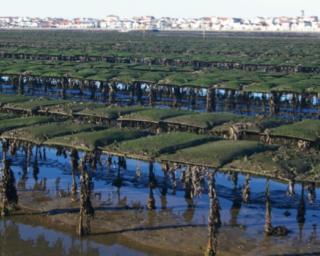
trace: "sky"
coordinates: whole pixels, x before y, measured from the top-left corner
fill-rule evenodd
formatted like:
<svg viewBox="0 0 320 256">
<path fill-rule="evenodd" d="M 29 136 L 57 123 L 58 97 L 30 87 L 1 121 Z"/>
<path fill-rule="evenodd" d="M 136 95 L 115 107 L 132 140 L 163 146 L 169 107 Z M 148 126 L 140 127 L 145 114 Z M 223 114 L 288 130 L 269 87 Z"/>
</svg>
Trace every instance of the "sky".
<svg viewBox="0 0 320 256">
<path fill-rule="evenodd" d="M 1 5 L 0 12 L 0 16 L 62 17 L 66 18 L 85 17 L 102 18 L 110 14 L 114 14 L 123 17 L 129 17 L 147 15 L 152 15 L 158 17 L 185 17 L 187 18 L 209 16 L 222 16 L 248 18 L 259 16 L 300 16 L 301 10 L 305 10 L 306 15 L 320 15 L 320 0 L 0 0 Z"/>
</svg>

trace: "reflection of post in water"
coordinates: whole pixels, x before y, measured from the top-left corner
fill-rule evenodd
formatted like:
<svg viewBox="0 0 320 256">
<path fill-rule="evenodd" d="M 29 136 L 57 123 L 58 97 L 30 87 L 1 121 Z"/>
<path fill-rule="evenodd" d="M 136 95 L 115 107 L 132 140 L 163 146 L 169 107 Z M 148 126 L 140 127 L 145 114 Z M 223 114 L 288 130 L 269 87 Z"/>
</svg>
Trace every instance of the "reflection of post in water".
<svg viewBox="0 0 320 256">
<path fill-rule="evenodd" d="M 210 203 L 209 215 L 208 220 L 208 225 L 209 237 L 208 242 L 207 249 L 205 253 L 206 256 L 212 256 L 217 254 L 218 238 L 218 230 L 221 225 L 220 214 L 220 207 L 215 188 L 215 181 L 214 174 L 209 172 L 208 177 L 208 187 L 209 191 L 208 191 Z"/>
<path fill-rule="evenodd" d="M 302 184 L 301 187 L 301 196 L 298 207 L 297 212 L 297 220 L 299 227 L 299 239 L 302 240 L 302 233 L 305 221 L 305 217 L 306 209 L 304 197 L 304 184 Z"/>
<path fill-rule="evenodd" d="M 56 196 L 60 195 L 59 194 L 60 188 L 60 184 L 61 178 L 59 177 L 57 177 L 55 181 L 55 184 Z"/>
<path fill-rule="evenodd" d="M 33 169 L 33 177 L 35 181 L 36 184 L 38 180 L 39 171 L 38 156 L 38 146 L 36 149 L 35 160 L 34 158 Z"/>
<path fill-rule="evenodd" d="M 16 206 L 18 202 L 18 198 L 17 191 L 15 185 L 15 178 L 13 173 L 10 167 L 10 160 L 6 159 L 4 161 L 3 159 L 4 165 L 2 171 L 3 175 L 2 180 L 2 199 L 1 212 L 1 216 L 8 216 L 10 211 L 10 209 L 15 209 Z"/>
<path fill-rule="evenodd" d="M 310 182 L 312 183 L 309 183 L 307 188 L 308 190 L 308 200 L 310 204 L 311 202 L 311 204 L 315 202 L 316 198 L 316 186 L 314 182 Z"/>
<path fill-rule="evenodd" d="M 39 153 L 39 157 L 40 161 L 43 161 L 42 153 L 41 148 L 40 146 L 38 152 Z"/>
<path fill-rule="evenodd" d="M 43 160 L 46 161 L 47 159 L 46 153 L 46 149 L 47 148 L 43 147 Z"/>
<path fill-rule="evenodd" d="M 310 237 L 310 241 L 312 242 L 316 242 L 317 240 L 317 224 L 313 224 L 312 227 L 312 231 Z"/>
<path fill-rule="evenodd" d="M 162 166 L 163 177 L 163 181 L 160 190 L 161 197 L 160 195 L 161 205 L 162 210 L 167 208 L 167 194 L 168 190 L 169 172 L 170 168 L 168 163 L 163 163 Z"/>
<path fill-rule="evenodd" d="M 121 189 L 123 182 L 121 174 L 121 170 L 120 165 L 119 163 L 117 167 L 117 174 L 116 178 L 112 181 L 112 185 L 116 187 L 117 189 L 116 193 L 117 195 L 117 199 L 118 205 L 121 205 Z"/>
<path fill-rule="evenodd" d="M 79 221 L 78 234 L 81 236 L 89 235 L 91 231 L 90 228 L 90 221 L 94 216 L 94 208 L 92 207 L 91 198 L 90 200 L 91 194 L 91 182 L 92 184 L 91 178 L 87 170 L 86 165 L 84 161 L 82 161 L 81 163 L 81 167 L 80 188 L 80 217 Z"/>
<path fill-rule="evenodd" d="M 236 172 L 232 172 L 231 175 L 231 179 L 233 183 L 233 187 L 236 188 L 237 188 L 238 184 L 238 173 Z"/>
<path fill-rule="evenodd" d="M 118 188 L 120 188 L 122 186 L 122 182 L 121 171 L 120 165 L 118 165 L 117 172 L 117 177 L 113 180 L 112 184 L 114 184 L 112 185 Z"/>
<path fill-rule="evenodd" d="M 121 157 L 121 167 L 124 169 L 122 170 L 127 170 L 127 162 L 125 157 Z"/>
<path fill-rule="evenodd" d="M 231 218 L 230 221 L 230 225 L 232 226 L 236 226 L 238 225 L 237 221 L 238 215 L 239 215 L 242 204 L 242 200 L 240 192 L 240 190 L 237 186 L 233 186 L 232 193 L 232 205 L 230 211 Z"/>
<path fill-rule="evenodd" d="M 73 148 L 70 155 L 71 159 L 72 171 L 71 169 L 72 177 L 72 185 L 71 192 L 72 200 L 73 202 L 76 198 L 77 194 L 77 185 L 75 176 L 77 171 L 78 171 L 78 167 L 79 155 L 77 150 Z"/>
<path fill-rule="evenodd" d="M 108 155 L 107 162 L 107 167 L 109 171 L 111 170 L 112 162 L 112 156 L 110 155 Z"/>
<path fill-rule="evenodd" d="M 290 180 L 288 186 L 288 188 L 287 192 L 289 196 L 293 197 L 295 194 L 295 182 L 294 180 Z"/>
<path fill-rule="evenodd" d="M 29 167 L 31 163 L 32 153 L 32 149 L 33 147 L 31 143 L 28 143 L 27 148 L 27 166 Z"/>
<path fill-rule="evenodd" d="M 46 191 L 47 185 L 47 178 L 46 177 L 42 179 L 41 180 L 39 184 L 39 189 L 42 191 Z"/>
<path fill-rule="evenodd" d="M 246 203 L 250 202 L 249 201 L 250 195 L 250 177 L 251 176 L 247 175 L 246 178 L 242 193 L 243 202 Z"/>
<path fill-rule="evenodd" d="M 27 148 L 24 144 L 23 146 L 24 156 L 22 166 L 22 175 L 18 183 L 18 188 L 22 189 L 20 190 L 25 190 L 26 188 L 26 183 L 28 178 L 27 175 L 28 168 L 27 161 Z"/>
<path fill-rule="evenodd" d="M 154 169 L 154 165 L 153 161 L 150 161 L 149 164 L 149 195 L 148 199 L 147 208 L 150 210 L 152 210 L 156 208 L 155 204 L 155 200 L 153 192 L 153 189 L 155 189 L 157 185 L 156 176 L 155 178 Z"/>
<path fill-rule="evenodd" d="M 97 149 L 95 149 L 92 154 L 91 157 L 91 166 L 93 170 L 97 170 L 97 167 L 99 163 L 100 167 L 102 167 L 101 156 L 101 151 Z"/>
<path fill-rule="evenodd" d="M 273 230 L 271 218 L 271 208 L 270 195 L 269 180 L 268 178 L 266 185 L 266 189 L 265 193 L 266 201 L 265 220 L 264 230 L 266 235 L 272 235 Z"/>
</svg>

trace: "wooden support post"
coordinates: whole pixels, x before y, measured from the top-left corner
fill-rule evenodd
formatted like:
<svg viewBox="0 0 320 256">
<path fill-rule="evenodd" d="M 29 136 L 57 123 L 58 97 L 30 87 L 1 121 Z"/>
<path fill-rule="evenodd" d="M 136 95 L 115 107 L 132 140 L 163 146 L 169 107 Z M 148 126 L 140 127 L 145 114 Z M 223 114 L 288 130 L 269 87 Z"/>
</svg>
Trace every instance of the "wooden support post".
<svg viewBox="0 0 320 256">
<path fill-rule="evenodd" d="M 85 163 L 86 162 L 82 161 L 81 166 L 80 190 L 80 212 L 79 221 L 78 232 L 79 236 L 85 236 L 90 234 L 91 230 L 91 226 L 90 224 L 91 220 L 94 216 L 94 209 L 92 205 L 90 197 L 91 197 L 91 190 L 92 184 L 91 178 L 86 168 Z"/>
<path fill-rule="evenodd" d="M 219 227 L 221 226 L 220 211 L 220 207 L 215 187 L 215 180 L 214 175 L 215 174 L 211 173 L 208 176 L 208 191 L 210 203 L 210 206 L 208 220 L 208 233 L 209 233 L 207 249 L 206 248 L 205 256 L 213 256 L 217 255 L 218 241 L 218 237 Z"/>
</svg>

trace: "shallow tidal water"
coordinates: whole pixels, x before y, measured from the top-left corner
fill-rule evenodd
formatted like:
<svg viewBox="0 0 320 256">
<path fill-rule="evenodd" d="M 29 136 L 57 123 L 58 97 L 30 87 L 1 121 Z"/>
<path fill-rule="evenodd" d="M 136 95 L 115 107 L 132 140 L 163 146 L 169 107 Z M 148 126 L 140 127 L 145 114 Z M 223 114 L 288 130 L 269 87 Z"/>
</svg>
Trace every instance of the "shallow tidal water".
<svg viewBox="0 0 320 256">
<path fill-rule="evenodd" d="M 32 220 L 21 217 L 14 217 L 7 220 L 0 220 L 0 255 L 69 255 L 73 256 L 80 255 L 86 255 L 90 256 L 103 255 L 131 255 L 144 256 L 148 254 L 129 248 L 124 245 L 118 244 L 115 242 L 108 244 L 103 244 L 90 240 L 90 238 L 79 239 L 76 235 L 58 231 L 44 227 L 32 222 Z"/>
<path fill-rule="evenodd" d="M 288 196 L 288 184 L 274 180 L 270 180 L 270 193 L 272 212 L 272 226 L 284 225 L 290 230 L 288 236 L 267 238 L 267 242 L 264 234 L 265 208 L 265 194 L 266 178 L 250 176 L 250 188 L 251 192 L 248 204 L 242 201 L 242 189 L 245 182 L 246 176 L 217 172 L 216 177 L 216 186 L 221 209 L 222 233 L 225 226 L 231 229 L 242 229 L 241 236 L 252 241 L 256 248 L 262 247 L 266 255 L 288 255 L 285 248 L 295 246 L 304 246 L 312 248 L 320 253 L 318 232 L 319 234 L 320 206 L 320 189 L 316 188 L 313 200 L 308 192 L 308 184 L 304 185 L 303 197 L 301 184 L 295 184 L 294 195 Z M 79 239 L 74 232 L 57 230 L 38 223 L 36 218 L 20 216 L 16 216 L 0 221 L 0 255 L 155 255 L 143 247 L 134 247 L 120 239 L 114 239 L 99 241 L 90 237 Z M 145 208 L 148 198 L 148 163 L 127 159 L 127 170 L 121 170 L 121 176 L 123 180 L 121 189 L 115 187 L 112 183 L 117 175 L 117 159 L 113 158 L 114 163 L 110 169 L 100 168 L 92 172 L 94 187 L 93 193 L 108 207 L 129 207 L 138 206 Z M 32 164 L 28 167 L 27 175 L 23 177 L 22 164 L 24 158 L 21 151 L 12 159 L 13 163 L 11 167 L 15 174 L 18 190 L 26 190 L 31 191 L 42 181 L 46 178 L 46 191 L 47 195 L 54 198 L 62 191 L 70 191 L 72 179 L 71 174 L 70 159 L 62 156 L 56 156 L 56 149 L 46 149 L 47 160 L 39 160 L 40 173 L 34 176 Z M 180 181 L 180 171 L 176 172 L 177 184 L 176 192 L 169 184 L 167 196 L 163 197 L 160 190 L 164 180 L 160 164 L 155 164 L 155 171 L 158 187 L 154 191 L 156 203 L 156 214 L 164 210 L 179 217 L 179 223 L 186 225 L 192 225 L 206 228 L 208 222 L 209 200 L 205 187 L 201 195 L 194 198 L 191 202 L 185 199 L 183 186 Z M 271 251 L 273 247 L 280 246 L 284 249 L 276 254 Z M 142 171 L 141 178 L 136 178 L 136 168 Z M 304 215 L 304 221 L 298 222 L 298 217 Z M 241 252 L 250 252 L 242 247 Z M 102 161 L 104 164 L 107 159 L 103 157 Z M 204 252 L 199 249 L 199 256 Z M 151 219 L 149 224 L 153 225 Z"/>
</svg>

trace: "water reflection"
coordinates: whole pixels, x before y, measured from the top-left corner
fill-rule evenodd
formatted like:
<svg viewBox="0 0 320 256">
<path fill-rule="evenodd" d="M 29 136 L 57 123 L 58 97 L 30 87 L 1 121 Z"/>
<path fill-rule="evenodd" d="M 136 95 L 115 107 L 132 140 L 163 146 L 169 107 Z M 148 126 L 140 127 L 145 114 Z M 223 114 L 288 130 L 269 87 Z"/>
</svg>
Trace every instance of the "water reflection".
<svg viewBox="0 0 320 256">
<path fill-rule="evenodd" d="M 14 219 L 6 220 L 0 219 L 0 249 L 1 255 L 79 255 L 93 256 L 98 255 L 133 255 L 142 256 L 147 254 L 130 249 L 122 245 L 115 243 L 111 243 L 110 245 L 106 245 L 95 242 L 88 239 L 80 239 L 75 236 L 45 228 L 41 226 L 37 226 L 26 224 L 29 221 L 19 218 L 12 218 Z"/>
</svg>

